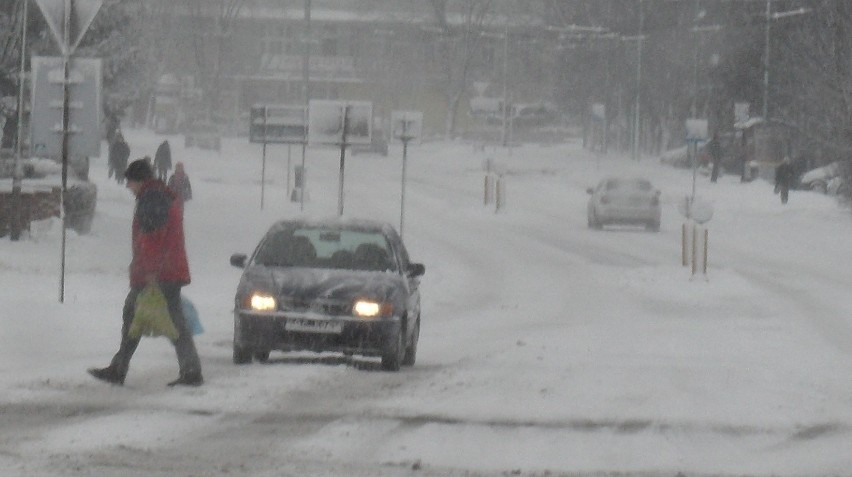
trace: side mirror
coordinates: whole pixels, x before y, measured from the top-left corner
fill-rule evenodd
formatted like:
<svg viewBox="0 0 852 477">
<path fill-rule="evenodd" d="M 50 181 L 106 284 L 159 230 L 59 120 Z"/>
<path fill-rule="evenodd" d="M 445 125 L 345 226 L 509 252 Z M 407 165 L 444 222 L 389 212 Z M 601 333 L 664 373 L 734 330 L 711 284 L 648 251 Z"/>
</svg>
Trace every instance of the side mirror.
<svg viewBox="0 0 852 477">
<path fill-rule="evenodd" d="M 411 263 L 408 267 L 408 275 L 411 277 L 416 277 L 421 276 L 425 274 L 425 266 L 420 263 Z"/>
<path fill-rule="evenodd" d="M 235 267 L 240 268 L 245 268 L 245 263 L 247 259 L 247 254 L 233 254 L 230 258 L 230 264 Z"/>
</svg>

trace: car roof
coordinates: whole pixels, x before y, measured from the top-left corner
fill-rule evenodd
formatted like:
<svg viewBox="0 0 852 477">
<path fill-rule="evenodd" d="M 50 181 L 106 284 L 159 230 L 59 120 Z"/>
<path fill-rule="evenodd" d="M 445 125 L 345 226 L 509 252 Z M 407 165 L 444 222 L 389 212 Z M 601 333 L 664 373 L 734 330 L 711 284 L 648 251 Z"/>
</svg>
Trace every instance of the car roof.
<svg viewBox="0 0 852 477">
<path fill-rule="evenodd" d="M 653 183 L 649 179 L 639 176 L 608 176 L 601 180 L 601 183 L 612 181 L 616 181 L 628 183 L 629 182 L 642 182 Z"/>
<path fill-rule="evenodd" d="M 327 218 L 299 218 L 279 220 L 270 227 L 270 231 L 274 230 L 296 228 L 317 228 L 347 230 L 354 230 L 364 232 L 382 233 L 386 235 L 391 234 L 395 234 L 395 229 L 388 223 L 372 219 L 341 217 L 329 217 Z"/>
</svg>

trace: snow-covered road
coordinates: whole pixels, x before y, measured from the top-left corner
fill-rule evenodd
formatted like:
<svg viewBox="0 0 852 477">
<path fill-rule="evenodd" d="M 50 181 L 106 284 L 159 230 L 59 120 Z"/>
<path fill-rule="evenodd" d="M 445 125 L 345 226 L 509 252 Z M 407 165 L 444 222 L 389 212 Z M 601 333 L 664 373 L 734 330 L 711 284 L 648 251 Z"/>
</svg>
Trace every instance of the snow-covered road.
<svg viewBox="0 0 852 477">
<path fill-rule="evenodd" d="M 166 340 L 146 340 L 139 349 L 124 387 L 109 387 L 88 378 L 84 368 L 106 364 L 117 345 L 120 309 L 126 289 L 131 193 L 107 179 L 104 161 L 93 160 L 91 176 L 99 185 L 98 215 L 91 236 L 70 236 L 66 304 L 54 303 L 59 233 L 40 223 L 31 239 L 19 244 L 0 242 L 0 299 L 7 311 L 0 320 L 0 472 L 3 476 L 414 475 L 803 475 L 843 475 L 852 467 L 848 446 L 852 433 L 852 305 L 845 238 L 852 236 L 852 217 L 828 197 L 795 191 L 784 208 L 764 181 L 740 185 L 738 178 L 724 175 L 716 185 L 698 176 L 699 193 L 713 204 L 708 275 L 694 277 L 681 264 L 681 222 L 675 203 L 691 191 L 691 172 L 662 167 L 651 157 L 637 163 L 618 156 L 595 157 L 576 145 L 478 151 L 464 144 L 428 143 L 410 148 L 404 236 L 413 260 L 427 264 L 422 284 L 423 320 L 417 364 L 399 373 L 380 372 L 375 361 L 331 355 L 273 354 L 269 364 L 237 367 L 231 363 L 232 299 L 240 271 L 227 263 L 231 252 L 248 253 L 274 219 L 299 214 L 299 204 L 285 200 L 286 146 L 269 147 L 263 211 L 260 207 L 260 147 L 236 138 L 224 140 L 222 154 L 182 148 L 180 137 L 171 137 L 172 148 L 193 181 L 194 199 L 187 205 L 186 226 L 193 282 L 185 291 L 200 309 L 206 332 L 197 339 L 207 383 L 199 389 L 168 389 L 165 384 L 176 372 L 174 353 Z M 659 234 L 631 228 L 587 229 L 585 189 L 612 171 L 646 175 L 663 191 L 663 225 Z M 400 149 L 392 146 L 390 156 L 347 156 L 345 214 L 399 222 Z M 336 215 L 339 160 L 337 150 L 308 151 L 309 215 Z M 487 158 L 503 176 L 506 205 L 499 213 L 483 205 L 483 165 Z M 152 153 L 162 138 L 143 131 L 128 131 L 133 157 Z"/>
</svg>

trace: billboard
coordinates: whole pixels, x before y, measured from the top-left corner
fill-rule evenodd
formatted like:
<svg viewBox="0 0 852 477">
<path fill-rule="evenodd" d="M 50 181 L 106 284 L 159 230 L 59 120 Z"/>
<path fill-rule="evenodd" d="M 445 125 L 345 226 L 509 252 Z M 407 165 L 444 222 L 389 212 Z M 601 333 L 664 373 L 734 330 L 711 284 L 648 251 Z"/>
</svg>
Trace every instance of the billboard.
<svg viewBox="0 0 852 477">
<path fill-rule="evenodd" d="M 302 105 L 253 105 L 250 111 L 249 141 L 253 143 L 280 143 L 301 144 L 305 143 L 307 132 L 307 108 Z"/>
<path fill-rule="evenodd" d="M 68 83 L 68 114 L 69 118 L 68 131 L 68 156 L 100 156 L 101 137 L 100 132 L 102 71 L 100 59 L 84 58 L 71 58 L 69 66 Z M 31 123 L 30 137 L 32 154 L 39 157 L 49 157 L 57 159 L 62 156 L 64 63 L 62 57 L 45 57 L 33 56 L 31 64 L 33 79 Z"/>
<path fill-rule="evenodd" d="M 372 132 L 372 103 L 364 101 L 311 100 L 309 103 L 308 144 L 332 144 L 336 145 L 347 144 L 370 144 Z M 344 120 L 348 126 L 344 131 Z"/>
</svg>

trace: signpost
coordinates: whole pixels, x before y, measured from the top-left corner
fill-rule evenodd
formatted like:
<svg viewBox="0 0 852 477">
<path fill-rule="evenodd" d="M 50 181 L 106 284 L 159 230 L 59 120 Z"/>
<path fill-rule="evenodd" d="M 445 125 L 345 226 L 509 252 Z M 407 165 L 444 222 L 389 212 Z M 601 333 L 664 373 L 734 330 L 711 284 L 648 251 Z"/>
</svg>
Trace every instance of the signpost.
<svg viewBox="0 0 852 477">
<path fill-rule="evenodd" d="M 696 181 L 698 161 L 697 152 L 699 143 L 708 141 L 708 122 L 704 119 L 686 119 L 686 140 L 688 149 L 691 153 L 691 157 L 693 169 L 692 194 L 692 198 L 694 201 L 696 189 Z"/>
<path fill-rule="evenodd" d="M 53 132 L 59 133 L 60 153 L 62 160 L 62 191 L 60 200 L 63 225 L 62 230 L 60 285 L 59 303 L 64 303 L 65 250 L 66 246 L 66 223 L 67 219 L 64 209 L 65 199 L 67 191 L 67 176 L 69 149 L 77 144 L 70 142 L 70 135 L 83 131 L 74 131 L 71 127 L 71 107 L 85 109 L 84 103 L 87 98 L 71 86 L 73 80 L 85 83 L 86 73 L 72 75 L 72 56 L 104 0 L 35 0 L 39 7 L 62 53 L 61 74 L 48 72 L 47 83 L 61 83 L 61 101 L 49 102 L 49 108 L 56 104 L 61 104 L 61 129 Z M 97 77 L 94 87 L 95 104 L 94 109 L 97 119 L 100 112 L 100 67 L 98 62 L 98 66 L 90 71 L 92 80 Z M 32 127 L 37 128 L 40 122 L 36 115 L 41 113 L 33 109 Z M 37 97 L 34 86 L 33 97 Z M 82 153 L 91 151 L 82 150 L 78 152 Z M 99 155 L 99 140 L 98 151 L 95 155 Z"/>
<path fill-rule="evenodd" d="M 339 146 L 340 150 L 340 159 L 338 201 L 338 215 L 342 217 L 344 201 L 344 170 L 346 146 L 353 144 L 370 144 L 372 132 L 372 102 L 356 101 L 311 100 L 309 104 L 308 144 L 327 144 Z"/>
<path fill-rule="evenodd" d="M 698 160 L 697 154 L 698 144 L 708 140 L 708 122 L 704 119 L 686 119 L 686 139 L 688 147 L 692 152 L 693 169 L 692 192 L 691 197 L 685 197 L 683 202 L 679 205 L 679 209 L 684 216 L 692 222 L 691 256 L 692 260 L 692 276 L 696 275 L 698 258 L 698 229 L 696 224 L 704 224 L 712 218 L 713 208 L 711 204 L 696 199 L 696 180 Z M 682 231 L 682 247 L 683 265 L 687 265 L 687 226 L 685 222 Z M 703 271 L 706 279 L 707 263 L 707 249 L 708 233 L 705 227 L 703 237 Z"/>
<path fill-rule="evenodd" d="M 422 136 L 422 131 L 423 113 L 418 111 L 392 111 L 391 116 L 391 140 L 394 141 L 398 140 L 402 142 L 403 146 L 401 189 L 400 220 L 400 224 L 399 235 L 403 235 L 405 204 L 406 178 L 407 152 L 408 143 L 412 140 L 420 140 Z"/>
<path fill-rule="evenodd" d="M 266 160 L 266 147 L 268 143 L 280 143 L 288 145 L 287 184 L 289 196 L 290 172 L 290 144 L 301 144 L 303 149 L 303 161 L 302 168 L 304 168 L 304 152 L 307 136 L 307 108 L 302 105 L 271 105 L 255 105 L 251 107 L 250 114 L 249 137 L 250 143 L 263 143 L 261 189 L 261 211 L 264 206 L 265 172 Z M 304 186 L 302 182 L 299 195 L 303 207 Z"/>
<path fill-rule="evenodd" d="M 32 91 L 31 136 L 31 151 L 34 156 L 59 158 L 63 157 L 63 118 L 65 113 L 62 108 L 64 91 L 67 87 L 70 99 L 67 113 L 68 119 L 68 155 L 81 156 L 99 156 L 101 144 L 99 130 L 101 106 L 101 60 L 89 58 L 72 58 L 69 65 L 67 81 L 63 80 L 64 70 L 64 59 L 60 57 L 43 57 L 35 56 L 31 62 L 33 82 Z"/>
</svg>

